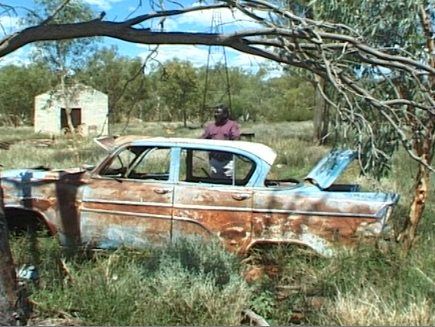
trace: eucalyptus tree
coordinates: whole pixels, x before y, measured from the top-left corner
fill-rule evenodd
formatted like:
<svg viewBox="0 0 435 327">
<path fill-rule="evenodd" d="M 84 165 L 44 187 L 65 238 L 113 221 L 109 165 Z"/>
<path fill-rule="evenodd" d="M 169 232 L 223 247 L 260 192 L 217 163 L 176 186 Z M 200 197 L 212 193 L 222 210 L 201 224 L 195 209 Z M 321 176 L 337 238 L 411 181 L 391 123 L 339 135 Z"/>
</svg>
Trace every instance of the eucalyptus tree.
<svg viewBox="0 0 435 327">
<path fill-rule="evenodd" d="M 73 78 L 74 73 L 85 63 L 87 58 L 95 49 L 95 39 L 84 38 L 78 39 L 64 39 L 56 42 L 48 41 L 41 41 L 36 43 L 37 50 L 33 54 L 36 59 L 45 62 L 57 76 L 57 83 L 56 88 L 59 93 L 53 91 L 53 95 L 59 94 L 65 108 L 67 123 L 69 131 L 74 134 L 75 129 L 73 125 L 71 114 L 72 110 L 71 106 L 73 101 L 78 96 L 77 92 L 81 89 L 72 86 L 75 82 Z M 51 0 L 34 0 L 35 9 L 28 12 L 25 21 L 25 25 L 35 25 L 44 26 L 71 23 L 75 23 L 88 20 L 92 18 L 93 13 L 90 7 L 83 2 L 79 1 Z"/>
<path fill-rule="evenodd" d="M 175 118 L 182 120 L 185 128 L 187 125 L 187 121 L 192 118 L 196 118 L 198 111 L 200 101 L 197 72 L 191 63 L 177 60 L 172 60 L 161 65 L 153 74 L 155 74 L 157 78 L 153 79 L 158 83 L 158 91 L 162 105 L 169 109 L 168 112 L 171 116 L 175 114 Z M 172 117 L 167 118 L 172 119 Z"/>
<path fill-rule="evenodd" d="M 123 118 L 128 119 L 134 116 L 138 118 L 142 117 L 145 113 L 144 101 L 150 96 L 150 83 L 144 72 L 143 62 L 138 58 L 132 58 L 120 55 L 116 47 L 99 49 L 89 57 L 87 62 L 83 65 L 77 74 L 76 79 L 83 82 L 108 95 L 109 107 L 109 113 L 111 122 L 120 122 Z"/>
<path fill-rule="evenodd" d="M 209 109 L 218 104 L 227 104 L 230 108 L 230 113 L 233 118 L 246 121 L 251 120 L 255 120 L 257 114 L 261 114 L 262 103 L 268 98 L 278 96 L 278 94 L 268 93 L 265 89 L 265 83 L 264 81 L 265 73 L 262 69 L 257 73 L 234 66 L 229 67 L 221 63 L 208 67 L 204 67 L 198 68 L 198 76 L 200 88 L 199 90 L 202 103 L 201 107 L 207 109 L 203 112 L 200 112 L 198 117 L 200 122 L 212 119 L 213 111 Z"/>
<path fill-rule="evenodd" d="M 8 326 L 16 325 L 15 313 L 17 309 L 16 304 L 18 300 L 18 286 L 16 282 L 16 278 L 14 266 L 9 243 L 7 242 L 8 238 L 8 232 L 4 215 L 3 204 L 3 198 L 0 199 L 1 204 L 0 209 L 0 325 L 4 326 Z"/>
<path fill-rule="evenodd" d="M 313 119 L 313 110 L 318 103 L 316 103 L 314 90 L 310 82 L 307 78 L 288 72 L 282 76 L 271 79 L 266 82 L 266 84 L 271 93 L 274 94 L 273 90 L 276 90 L 279 96 L 269 97 L 266 106 L 269 118 L 273 121 L 300 121 Z"/>
<path fill-rule="evenodd" d="M 146 44 L 174 44 L 224 46 L 243 52 L 310 71 L 324 79 L 334 88 L 337 97 L 324 96 L 329 105 L 336 111 L 336 120 L 344 126 L 340 131 L 358 136 L 349 140 L 358 150 L 361 165 L 364 170 L 373 169 L 382 174 L 393 152 L 400 146 L 418 163 L 419 170 L 416 179 L 415 195 L 410 214 L 401 237 L 407 246 L 411 245 L 426 202 L 430 185 L 430 173 L 434 172 L 433 159 L 435 136 L 435 99 L 434 95 L 435 81 L 435 39 L 433 35 L 433 4 L 428 1 L 418 1 L 416 6 L 406 10 L 414 10 L 420 17 L 419 25 L 426 43 L 422 53 L 426 53 L 425 59 L 403 51 L 395 52 L 390 49 L 378 48 L 359 31 L 340 22 L 319 21 L 298 15 L 291 10 L 280 7 L 274 1 L 258 0 L 229 0 L 207 4 L 204 0 L 191 7 L 181 8 L 177 2 L 168 2 L 171 9 L 140 14 L 134 11 L 122 21 L 108 21 L 102 13 L 99 17 L 70 22 L 58 19 L 70 1 L 66 0 L 49 16 L 36 22 L 31 26 L 6 35 L 0 41 L 0 58 L 27 44 L 40 41 L 56 41 L 99 36 L 105 36 L 131 42 Z M 215 10 L 227 9 L 244 15 L 253 22 L 257 23 L 257 27 L 241 28 L 228 32 L 217 33 L 211 32 L 171 31 L 153 28 L 149 22 L 194 12 Z M 359 64 L 365 72 L 369 69 L 376 70 L 382 78 L 376 83 L 359 78 L 355 73 L 354 67 Z M 16 8 L 0 4 L 2 10 L 14 14 Z M 385 92 L 386 87 L 392 91 Z M 396 80 L 404 81 L 397 84 Z"/>
<path fill-rule="evenodd" d="M 318 21 L 297 15 L 292 11 L 278 6 L 270 1 L 258 0 L 250 1 L 229 0 L 210 4 L 203 2 L 196 6 L 133 16 L 119 22 L 104 20 L 104 15 L 94 19 L 73 23 L 56 21 L 63 9 L 61 5 L 56 13 L 41 22 L 5 37 L 0 43 L 0 56 L 4 56 L 31 42 L 80 38 L 95 36 L 107 36 L 132 42 L 148 44 L 195 44 L 225 46 L 244 52 L 310 71 L 328 81 L 339 96 L 335 98 L 326 97 L 326 101 L 337 111 L 337 120 L 356 133 L 355 144 L 360 153 L 360 159 L 363 169 L 373 169 L 381 173 L 385 170 L 387 161 L 398 145 L 402 145 L 411 157 L 419 162 L 418 184 L 416 188 L 416 199 L 413 205 L 410 232 L 408 239 L 413 239 L 411 230 L 417 226 L 427 197 L 429 184 L 428 176 L 433 170 L 434 101 L 433 92 L 435 73 L 433 54 L 434 42 L 432 28 L 433 6 L 429 1 L 407 2 L 402 11 L 408 10 L 421 18 L 419 26 L 426 43 L 425 50 L 427 60 L 393 49 L 377 48 L 358 30 L 339 22 Z M 183 32 L 166 32 L 162 30 L 154 30 L 145 25 L 151 21 L 203 10 L 213 10 L 227 8 L 243 14 L 258 23 L 258 27 L 225 33 Z M 383 80 L 372 83 L 355 75 L 355 67 L 359 64 L 363 71 L 376 70 Z M 398 86 L 396 80 L 403 80 Z M 384 92 L 387 87 L 392 92 Z"/>
<path fill-rule="evenodd" d="M 399 98 L 405 101 L 392 107 L 393 112 L 389 115 L 392 119 L 383 124 L 378 123 L 376 113 L 372 117 L 369 110 L 365 110 L 365 116 L 369 118 L 379 148 L 383 149 L 383 158 L 378 165 L 385 167 L 390 154 L 395 150 L 396 142 L 392 142 L 391 138 L 406 140 L 404 144 L 407 149 L 413 149 L 413 153 L 421 160 L 416 176 L 414 194 L 409 215 L 398 238 L 404 241 L 407 248 L 411 246 L 416 234 L 416 229 L 421 218 L 428 195 L 430 184 L 430 176 L 435 144 L 435 118 L 433 112 L 435 77 L 433 73 L 417 77 L 413 73 L 389 67 L 388 62 L 357 60 L 350 59 L 347 64 L 352 66 L 365 88 L 373 90 L 372 95 L 379 98 L 390 99 Z M 350 26 L 369 45 L 391 56 L 406 56 L 435 69 L 435 48 L 434 43 L 435 19 L 435 3 L 427 0 L 346 1 L 332 0 L 312 0 L 309 5 L 316 18 Z M 412 102 L 421 101 L 426 97 L 429 110 L 423 110 Z M 372 167 L 376 171 L 378 167 Z"/>
<path fill-rule="evenodd" d="M 54 76 L 44 64 L 40 63 L 33 63 L 26 66 L 9 65 L 0 68 L 0 88 L 2 91 L 0 94 L 0 115 L 2 124 L 17 125 L 30 123 L 32 118 L 34 97 L 39 94 L 47 91 L 51 87 Z"/>
</svg>

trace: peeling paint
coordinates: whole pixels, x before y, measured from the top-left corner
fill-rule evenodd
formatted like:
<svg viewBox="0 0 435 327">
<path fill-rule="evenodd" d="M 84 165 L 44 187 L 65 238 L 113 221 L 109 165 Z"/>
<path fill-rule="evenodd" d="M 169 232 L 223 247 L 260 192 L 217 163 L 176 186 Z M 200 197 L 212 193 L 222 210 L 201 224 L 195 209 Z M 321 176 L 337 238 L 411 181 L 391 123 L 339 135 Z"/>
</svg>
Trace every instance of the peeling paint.
<svg viewBox="0 0 435 327">
<path fill-rule="evenodd" d="M 378 236 L 384 232 L 393 208 L 398 200 L 398 195 L 389 193 L 359 192 L 358 185 L 330 185 L 353 157 L 353 152 L 336 153 L 318 164 L 308 179 L 321 178 L 323 182 L 293 182 L 275 180 L 269 184 L 266 179 L 274 157 L 274 151 L 264 145 L 234 141 L 223 141 L 215 143 L 205 140 L 150 138 L 141 139 L 136 136 L 124 138 L 126 144 L 112 143 L 114 149 L 102 163 L 91 172 L 77 168 L 51 171 L 39 170 L 11 170 L 2 173 L 1 178 L 6 209 L 23 210 L 23 215 L 33 212 L 43 219 L 48 226 L 58 234 L 60 242 L 64 245 L 84 245 L 103 248 L 114 248 L 122 245 L 140 248 L 145 246 L 168 244 L 180 237 L 209 239 L 215 237 L 221 240 L 229 250 L 242 253 L 258 243 L 293 243 L 307 246 L 324 255 L 333 255 L 336 245 L 350 245 L 364 237 Z M 180 179 L 182 150 L 227 151 L 251 161 L 255 169 L 247 180 L 239 185 L 225 185 L 206 180 L 191 182 Z M 153 174 L 153 179 L 132 179 L 122 176 L 107 176 L 102 174 L 120 152 L 134 145 L 134 155 L 139 158 L 150 148 L 167 148 L 170 155 L 169 173 Z M 189 166 L 193 161 L 182 164 Z M 148 176 L 144 173 L 136 176 Z"/>
</svg>

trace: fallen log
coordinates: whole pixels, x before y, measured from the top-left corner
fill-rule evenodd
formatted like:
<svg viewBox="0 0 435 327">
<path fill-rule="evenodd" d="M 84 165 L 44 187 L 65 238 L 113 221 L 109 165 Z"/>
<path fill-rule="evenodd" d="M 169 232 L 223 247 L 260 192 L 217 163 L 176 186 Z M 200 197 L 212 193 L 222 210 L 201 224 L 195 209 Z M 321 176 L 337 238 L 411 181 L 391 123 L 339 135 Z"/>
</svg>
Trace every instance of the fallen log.
<svg viewBox="0 0 435 327">
<path fill-rule="evenodd" d="M 0 149 L 9 150 L 11 143 L 9 142 L 2 141 L 4 142 L 0 142 Z"/>
<path fill-rule="evenodd" d="M 261 316 L 249 309 L 246 309 L 242 311 L 242 315 L 243 314 L 245 319 L 249 319 L 249 321 L 250 325 L 261 326 L 270 326 L 270 324 Z"/>
</svg>

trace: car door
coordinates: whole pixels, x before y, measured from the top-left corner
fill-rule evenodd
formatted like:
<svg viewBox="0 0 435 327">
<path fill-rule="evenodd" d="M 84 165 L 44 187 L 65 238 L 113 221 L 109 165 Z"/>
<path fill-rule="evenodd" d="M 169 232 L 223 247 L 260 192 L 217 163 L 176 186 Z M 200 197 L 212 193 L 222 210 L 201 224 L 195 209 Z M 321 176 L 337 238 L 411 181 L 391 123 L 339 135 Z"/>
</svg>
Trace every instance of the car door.
<svg viewBox="0 0 435 327">
<path fill-rule="evenodd" d="M 255 167 L 253 162 L 245 158 L 243 160 L 237 155 L 233 155 L 233 174 L 222 179 L 211 177 L 209 161 L 211 151 L 196 149 L 181 149 L 180 154 L 179 181 L 175 186 L 174 192 L 173 227 L 172 232 L 174 240 L 180 237 L 191 237 L 212 238 L 217 236 L 225 245 L 229 249 L 235 251 L 242 251 L 250 241 L 252 210 L 252 189 L 246 185 Z"/>
<path fill-rule="evenodd" d="M 126 146 L 104 163 L 91 177 L 88 185 L 84 186 L 80 214 L 81 241 L 95 247 L 112 248 L 122 245 L 134 247 L 143 247 L 149 245 L 167 244 L 170 240 L 173 196 L 173 184 L 170 168 L 171 149 L 166 147 Z"/>
</svg>

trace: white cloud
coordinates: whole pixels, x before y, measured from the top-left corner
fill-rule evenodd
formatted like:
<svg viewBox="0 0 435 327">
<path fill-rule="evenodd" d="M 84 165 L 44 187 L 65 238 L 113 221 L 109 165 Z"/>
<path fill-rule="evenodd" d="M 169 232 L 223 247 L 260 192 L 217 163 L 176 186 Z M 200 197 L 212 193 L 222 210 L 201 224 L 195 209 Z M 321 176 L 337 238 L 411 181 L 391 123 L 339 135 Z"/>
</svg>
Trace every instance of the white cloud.
<svg viewBox="0 0 435 327">
<path fill-rule="evenodd" d="M 220 23 L 219 30 L 226 31 L 229 27 L 229 29 L 240 28 L 250 28 L 255 26 L 258 27 L 258 23 L 255 22 L 249 17 L 239 11 L 233 11 L 224 7 L 219 9 L 209 10 L 204 10 L 192 12 L 182 15 L 174 20 L 178 23 L 176 24 L 182 25 L 186 24 L 192 26 L 194 26 L 203 30 L 210 31 L 213 21 L 215 26 Z M 220 27 L 222 25 L 222 30 Z"/>
<path fill-rule="evenodd" d="M 149 22 L 149 27 L 153 30 L 159 31 L 162 27 L 161 22 L 163 25 L 164 32 L 165 31 L 174 31 L 178 30 L 179 26 L 179 24 L 173 19 L 168 17 L 163 21 L 160 20 L 162 19 L 154 19 Z"/>
<path fill-rule="evenodd" d="M 206 66 L 208 57 L 209 49 L 207 46 L 175 45 L 161 45 L 158 50 L 158 53 L 153 57 L 161 63 L 174 59 L 191 62 L 195 67 Z M 237 67 L 253 73 L 257 72 L 261 65 L 267 67 L 267 78 L 278 76 L 283 72 L 280 65 L 264 58 L 259 57 L 240 52 L 230 49 L 225 49 L 228 68 L 229 67 Z M 217 64 L 225 64 L 225 56 L 222 47 L 212 47 L 210 56 L 209 65 L 211 67 Z M 143 61 L 148 55 L 150 51 L 144 51 L 139 54 Z M 138 45 L 139 48 L 150 47 L 147 45 Z"/>
<path fill-rule="evenodd" d="M 27 46 L 19 49 L 7 55 L 0 58 L 0 67 L 10 65 L 23 66 L 27 65 L 31 63 L 31 58 L 30 60 L 29 55 L 34 47 L 30 45 Z"/>
<path fill-rule="evenodd" d="M 231 67 L 238 67 L 246 71 L 251 71 L 249 72 L 255 73 L 259 70 L 260 66 L 266 69 L 267 73 L 266 78 L 276 77 L 282 75 L 282 67 L 277 63 L 262 57 L 252 55 L 231 50 L 229 51 L 232 52 L 232 59 L 227 63 Z"/>
<path fill-rule="evenodd" d="M 210 32 L 213 19 L 215 24 L 220 23 L 222 24 L 218 31 L 228 32 L 247 28 L 258 27 L 258 23 L 253 22 L 249 17 L 237 11 L 232 12 L 230 9 L 222 8 L 221 9 L 197 11 L 178 16 L 168 17 L 164 22 L 164 31 L 171 31 L 196 32 Z M 159 52 L 156 58 L 159 62 L 164 62 L 175 58 L 191 62 L 195 66 L 205 66 L 207 62 L 209 48 L 205 46 L 177 45 L 163 45 L 159 47 Z M 264 59 L 235 51 L 227 48 L 226 50 L 227 58 L 227 62 L 229 66 L 236 66 L 250 71 L 254 71 L 258 70 L 259 64 L 265 61 Z M 210 62 L 211 66 L 216 64 L 225 62 L 222 47 L 212 47 Z M 157 24 L 160 20 L 155 20 L 148 26 L 156 31 L 161 28 Z M 138 55 L 144 59 L 148 54 L 148 52 L 143 52 Z M 148 47 L 147 45 L 138 45 L 139 48 Z"/>
<path fill-rule="evenodd" d="M 228 32 L 237 29 L 259 27 L 258 23 L 254 21 L 249 17 L 237 10 L 231 10 L 227 8 L 218 8 L 218 9 L 194 11 L 176 16 L 167 17 L 164 22 L 164 31 L 171 31 L 200 32 L 210 32 L 213 23 L 214 28 L 218 31 Z M 157 25 L 160 21 L 160 17 L 149 22 L 151 29 L 158 29 L 161 27 Z M 196 3 L 191 6 L 197 5 Z"/>
<path fill-rule="evenodd" d="M 104 10 L 108 10 L 116 3 L 121 1 L 123 0 L 84 0 L 85 3 L 96 6 Z"/>
<path fill-rule="evenodd" d="M 1 28 L 5 30 L 7 32 L 9 32 L 9 30 L 17 30 L 20 26 L 20 20 L 18 17 L 8 16 L 0 16 L 0 24 Z"/>
<path fill-rule="evenodd" d="M 183 45 L 161 45 L 158 50 L 157 54 L 154 58 L 160 62 L 164 62 L 172 59 L 176 59 L 184 61 L 189 61 L 195 66 L 200 66 L 205 65 L 207 59 L 208 51 L 206 47 L 195 46 Z M 140 58 L 144 59 L 148 56 L 149 52 L 147 51 L 139 54 Z"/>
<path fill-rule="evenodd" d="M 233 58 L 232 66 L 238 66 L 243 68 L 245 67 L 247 68 L 251 66 L 257 66 L 264 63 L 268 61 L 267 59 L 260 57 L 251 55 L 244 53 L 236 52 L 236 55 L 234 59 Z"/>
</svg>

